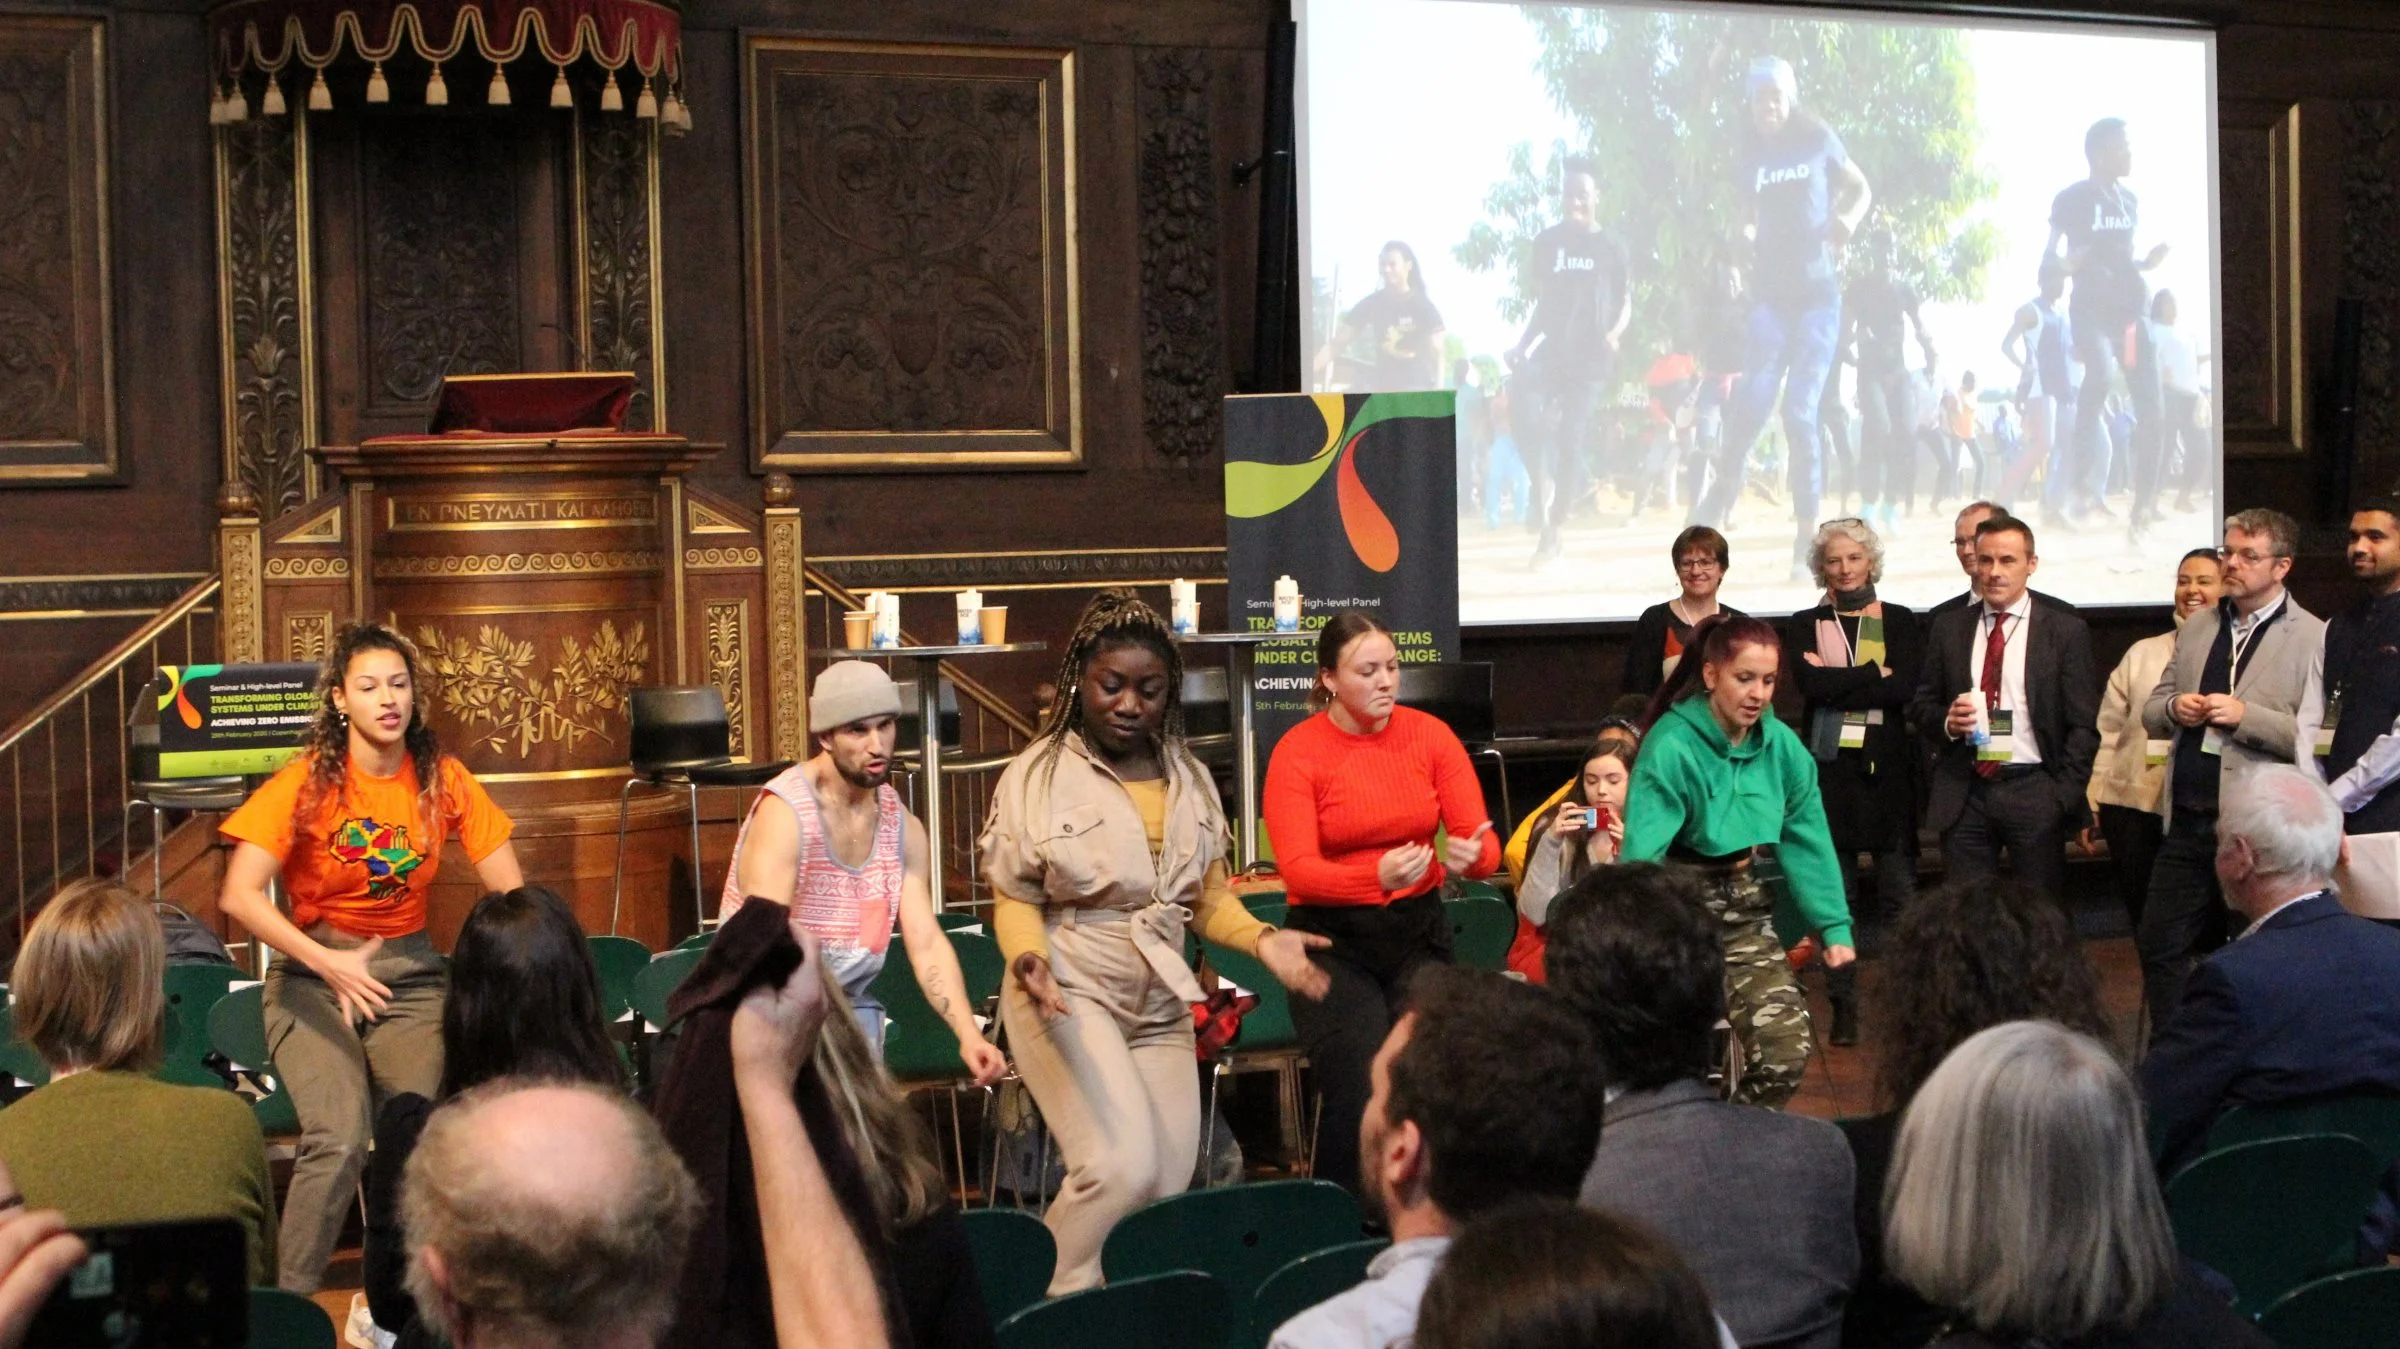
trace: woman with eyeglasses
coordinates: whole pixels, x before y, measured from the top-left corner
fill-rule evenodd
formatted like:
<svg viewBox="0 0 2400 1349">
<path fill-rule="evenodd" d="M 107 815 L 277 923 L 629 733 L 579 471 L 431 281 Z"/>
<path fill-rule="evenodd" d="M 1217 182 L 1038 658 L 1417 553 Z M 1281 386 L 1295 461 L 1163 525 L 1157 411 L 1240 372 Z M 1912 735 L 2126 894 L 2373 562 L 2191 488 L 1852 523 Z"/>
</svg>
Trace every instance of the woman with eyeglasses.
<svg viewBox="0 0 2400 1349">
<path fill-rule="evenodd" d="M 1741 612 L 1719 603 L 1718 593 L 1729 565 L 1729 545 L 1722 534 L 1707 525 L 1692 525 L 1678 534 L 1669 549 L 1681 592 L 1675 599 L 1647 608 L 1639 617 L 1627 651 L 1618 694 L 1646 699 L 1656 692 L 1691 641 L 1693 630 L 1702 620 L 1720 613 L 1739 618 Z"/>
</svg>

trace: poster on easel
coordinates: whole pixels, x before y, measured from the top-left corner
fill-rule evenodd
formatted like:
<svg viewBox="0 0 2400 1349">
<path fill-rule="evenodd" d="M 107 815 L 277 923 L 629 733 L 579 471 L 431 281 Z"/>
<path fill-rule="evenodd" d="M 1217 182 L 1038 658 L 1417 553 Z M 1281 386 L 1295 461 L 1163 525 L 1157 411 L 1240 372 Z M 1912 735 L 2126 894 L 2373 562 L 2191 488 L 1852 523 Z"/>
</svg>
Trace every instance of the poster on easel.
<svg viewBox="0 0 2400 1349">
<path fill-rule="evenodd" d="M 1228 397 L 1225 410 L 1228 611 L 1235 628 L 1267 632 L 1275 627 L 1275 587 L 1288 576 L 1301 594 L 1296 640 L 1259 647 L 1253 674 L 1260 773 L 1283 733 L 1311 714 L 1308 697 L 1316 681 L 1314 632 L 1338 612 L 1355 609 L 1371 614 L 1392 633 L 1404 664 L 1459 659 L 1454 395 L 1447 391 L 1362 394 L 1277 394 Z"/>
<path fill-rule="evenodd" d="M 156 686 L 161 776 L 169 779 L 257 774 L 275 771 L 302 749 L 316 706 L 317 665 L 302 663 L 162 666 Z"/>
</svg>

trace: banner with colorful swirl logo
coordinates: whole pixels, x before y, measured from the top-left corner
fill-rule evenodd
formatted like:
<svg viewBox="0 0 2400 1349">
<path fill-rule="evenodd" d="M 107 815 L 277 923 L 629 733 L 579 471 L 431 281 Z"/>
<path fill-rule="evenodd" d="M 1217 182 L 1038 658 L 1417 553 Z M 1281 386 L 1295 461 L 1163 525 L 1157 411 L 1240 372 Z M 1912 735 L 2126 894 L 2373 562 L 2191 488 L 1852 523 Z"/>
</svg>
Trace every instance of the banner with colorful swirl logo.
<svg viewBox="0 0 2400 1349">
<path fill-rule="evenodd" d="M 1435 391 L 1367 394 L 1286 394 L 1235 396 L 1225 400 L 1228 611 L 1236 628 L 1271 629 L 1274 585 L 1280 576 L 1292 576 L 1303 596 L 1302 629 L 1312 633 L 1336 613 L 1352 608 L 1368 612 L 1394 634 L 1404 662 L 1458 659 L 1456 461 L 1453 393 Z M 1315 666 L 1314 639 L 1258 647 L 1254 674 L 1261 771 L 1284 731 L 1305 717 Z"/>
</svg>

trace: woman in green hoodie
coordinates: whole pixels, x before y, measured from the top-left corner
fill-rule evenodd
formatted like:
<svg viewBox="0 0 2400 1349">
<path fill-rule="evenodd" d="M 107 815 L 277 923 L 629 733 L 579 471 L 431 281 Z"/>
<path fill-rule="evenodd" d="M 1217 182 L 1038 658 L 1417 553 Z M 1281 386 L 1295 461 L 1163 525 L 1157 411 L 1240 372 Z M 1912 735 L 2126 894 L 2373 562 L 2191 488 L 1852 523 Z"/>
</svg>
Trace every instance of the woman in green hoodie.
<svg viewBox="0 0 2400 1349">
<path fill-rule="evenodd" d="M 1710 908 L 1723 925 L 1729 1018 L 1745 1059 L 1735 1099 L 1776 1108 L 1789 1099 L 1800 1083 L 1810 1049 L 1809 1009 L 1784 950 L 1812 935 L 1823 943 L 1826 966 L 1837 969 L 1855 958 L 1844 885 L 1821 798 L 1816 763 L 1799 737 L 1776 718 L 1770 706 L 1783 658 L 1777 633 L 1760 619 L 1718 615 L 1698 624 L 1681 660 L 1651 701 L 1647 733 L 1627 798 L 1621 859 L 1685 863 L 1705 873 Z M 1752 858 L 1759 845 L 1773 845 L 1785 876 L 1782 896 L 1771 903 L 1756 876 Z"/>
</svg>

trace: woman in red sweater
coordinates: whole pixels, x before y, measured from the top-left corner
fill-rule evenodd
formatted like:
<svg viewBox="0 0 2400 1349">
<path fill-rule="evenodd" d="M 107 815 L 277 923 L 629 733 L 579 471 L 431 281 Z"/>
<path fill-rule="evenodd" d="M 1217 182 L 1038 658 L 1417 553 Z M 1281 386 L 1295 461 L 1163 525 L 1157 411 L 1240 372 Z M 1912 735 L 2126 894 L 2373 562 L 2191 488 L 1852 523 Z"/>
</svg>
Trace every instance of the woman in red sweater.
<svg viewBox="0 0 2400 1349">
<path fill-rule="evenodd" d="M 1290 1007 L 1321 1091 L 1315 1174 L 1353 1188 L 1359 1185 L 1358 1130 L 1370 1092 L 1369 1065 L 1403 1006 L 1408 983 L 1418 966 L 1450 960 L 1450 935 L 1439 892 L 1449 870 L 1480 878 L 1496 870 L 1502 854 L 1472 764 L 1458 739 L 1440 719 L 1396 704 L 1400 668 L 1394 641 L 1374 619 L 1354 611 L 1336 615 L 1319 634 L 1317 703 L 1323 710 L 1286 733 L 1273 752 L 1265 783 L 1264 818 L 1290 903 L 1286 927 L 1330 939 L 1311 956 L 1329 975 L 1330 989 L 1321 1000 L 1294 999 Z M 1437 826 L 1448 832 L 1438 856 L 1433 841 Z"/>
</svg>

